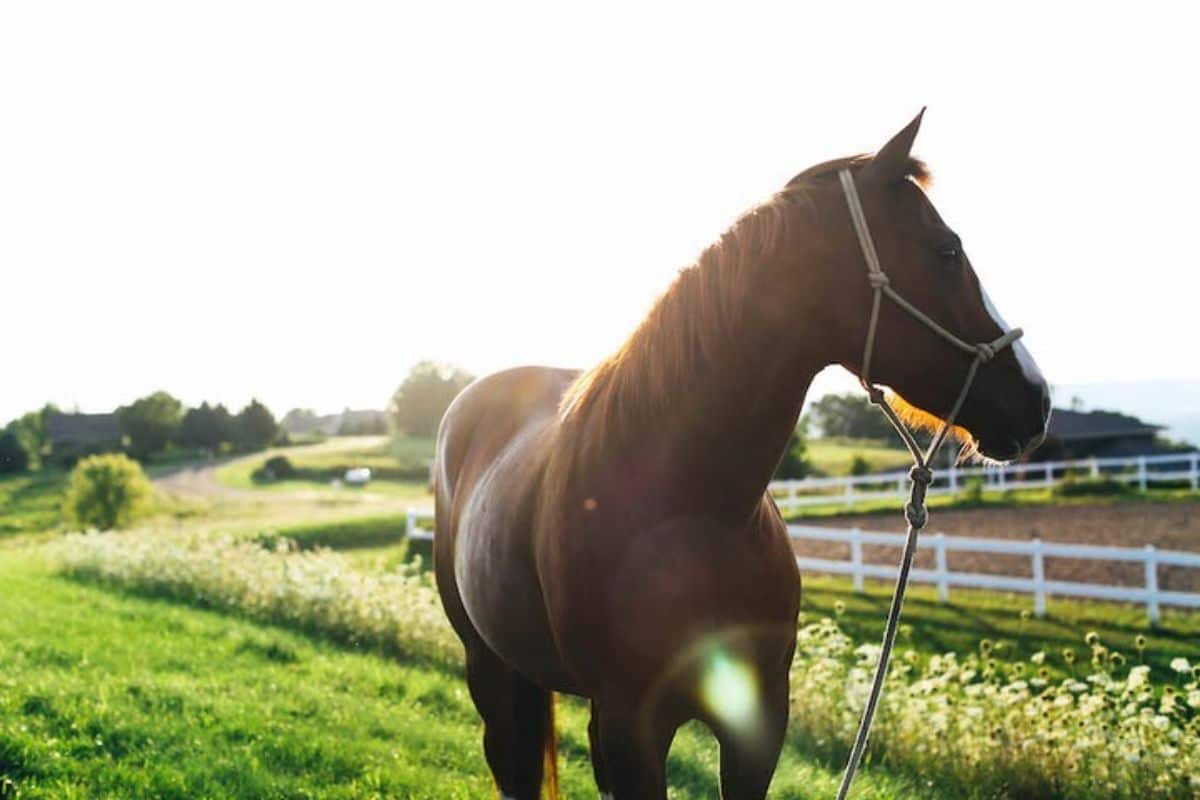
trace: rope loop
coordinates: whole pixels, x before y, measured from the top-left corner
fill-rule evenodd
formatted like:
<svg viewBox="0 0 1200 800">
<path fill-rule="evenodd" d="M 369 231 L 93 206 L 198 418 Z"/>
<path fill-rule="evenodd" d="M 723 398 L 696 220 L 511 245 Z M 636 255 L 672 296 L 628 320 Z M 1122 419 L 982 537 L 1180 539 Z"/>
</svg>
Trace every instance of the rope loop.
<svg viewBox="0 0 1200 800">
<path fill-rule="evenodd" d="M 910 469 L 909 474 L 910 480 L 915 484 L 919 484 L 927 488 L 932 483 L 933 477 L 933 473 L 931 469 L 926 466 L 918 465 L 913 465 Z"/>
<path fill-rule="evenodd" d="M 869 385 L 866 389 L 868 394 L 868 398 L 870 403 L 877 406 L 882 406 L 885 402 L 885 395 L 883 390 L 873 385 Z"/>
<path fill-rule="evenodd" d="M 985 363 L 993 359 L 996 354 L 996 350 L 990 343 L 980 343 L 975 345 L 976 354 L 980 361 Z"/>
<path fill-rule="evenodd" d="M 868 281 L 872 288 L 878 290 L 888 286 L 891 283 L 888 277 L 885 273 L 872 271 L 868 273 Z"/>
</svg>

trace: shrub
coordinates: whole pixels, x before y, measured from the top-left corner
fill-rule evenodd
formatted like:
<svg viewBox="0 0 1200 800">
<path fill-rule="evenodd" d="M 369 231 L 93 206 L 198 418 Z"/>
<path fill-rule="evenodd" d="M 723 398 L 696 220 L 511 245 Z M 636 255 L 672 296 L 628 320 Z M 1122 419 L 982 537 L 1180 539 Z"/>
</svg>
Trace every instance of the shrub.
<svg viewBox="0 0 1200 800">
<path fill-rule="evenodd" d="M 71 473 L 63 505 L 64 518 L 75 527 L 91 527 L 103 530 L 127 527 L 144 511 L 153 493 L 151 486 L 139 464 L 121 453 L 91 456 L 80 461 Z"/>
<path fill-rule="evenodd" d="M 797 428 L 790 435 L 785 452 L 776 470 L 774 477 L 778 480 L 802 479 L 811 475 L 813 471 L 811 463 L 808 458 L 806 440 L 801 430 Z"/>
<path fill-rule="evenodd" d="M 16 434 L 10 431 L 0 433 L 0 474 L 20 473 L 26 471 L 29 466 L 29 453 Z"/>
<path fill-rule="evenodd" d="M 281 454 L 267 459 L 260 468 L 254 471 L 252 478 L 257 481 L 283 480 L 296 477 L 297 471 L 289 459 Z"/>
<path fill-rule="evenodd" d="M 869 474 L 871 471 L 871 464 L 866 458 L 859 454 L 854 454 L 849 469 L 849 474 L 853 476 L 860 476 Z"/>
<path fill-rule="evenodd" d="M 962 497 L 962 504 L 969 506 L 978 506 L 983 504 L 983 489 L 984 483 L 982 477 L 975 476 L 966 481 Z"/>
</svg>

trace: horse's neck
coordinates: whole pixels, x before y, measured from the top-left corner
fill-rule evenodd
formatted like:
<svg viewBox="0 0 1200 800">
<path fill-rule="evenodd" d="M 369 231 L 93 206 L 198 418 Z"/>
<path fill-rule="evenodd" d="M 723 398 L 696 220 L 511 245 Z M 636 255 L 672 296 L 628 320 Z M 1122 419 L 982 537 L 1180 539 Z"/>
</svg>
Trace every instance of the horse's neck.
<svg viewBox="0 0 1200 800">
<path fill-rule="evenodd" d="M 661 327 L 640 331 L 634 341 L 630 360 L 620 366 L 642 379 L 618 380 L 613 389 L 618 392 L 648 392 L 655 395 L 648 404 L 643 398 L 617 397 L 615 406 L 643 408 L 642 419 L 632 420 L 631 435 L 614 438 L 634 463 L 646 461 L 657 465 L 656 483 L 694 511 L 722 518 L 743 519 L 757 508 L 798 419 L 811 379 L 830 360 L 811 351 L 822 338 L 806 328 L 817 324 L 799 308 L 794 313 L 760 313 L 764 295 L 771 287 L 750 284 L 736 300 L 743 305 L 722 336 L 694 340 L 681 350 L 689 355 L 672 366 L 670 381 L 647 379 L 645 370 L 639 376 L 637 359 L 660 351 L 677 352 L 679 331 Z M 691 292 L 679 297 L 665 296 L 662 302 L 684 303 L 712 299 L 712 293 Z M 701 309 L 684 309 L 683 318 L 704 316 Z M 759 270 L 759 275 L 779 274 L 773 270 Z"/>
</svg>

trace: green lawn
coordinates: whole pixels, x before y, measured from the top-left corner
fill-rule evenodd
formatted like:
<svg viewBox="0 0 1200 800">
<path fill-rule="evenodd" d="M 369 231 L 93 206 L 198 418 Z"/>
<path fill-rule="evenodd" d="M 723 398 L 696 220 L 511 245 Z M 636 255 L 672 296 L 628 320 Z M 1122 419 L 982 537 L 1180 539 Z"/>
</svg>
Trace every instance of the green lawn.
<svg viewBox="0 0 1200 800">
<path fill-rule="evenodd" d="M 286 493 L 319 491 L 333 495 L 351 495 L 364 492 L 383 495 L 416 503 L 429 501 L 427 466 L 433 455 L 433 439 L 404 437 L 363 436 L 359 437 L 335 437 L 315 445 L 277 449 L 244 457 L 233 461 L 218 469 L 216 475 L 218 482 L 232 488 Z M 254 474 L 270 456 L 285 455 L 296 469 L 338 475 L 353 467 L 368 467 L 378 475 L 399 469 L 417 476 L 400 479 L 375 477 L 366 487 L 347 486 L 330 478 L 255 481 Z"/>
<path fill-rule="evenodd" d="M 905 468 L 911 464 L 911 456 L 901 447 L 884 441 L 835 438 L 828 439 L 815 438 L 807 440 L 807 455 L 809 460 L 819 473 L 830 476 L 841 476 L 848 475 L 855 456 L 860 456 L 868 462 L 870 472 Z"/>
<path fill-rule="evenodd" d="M 16 534 L 34 532 L 58 526 L 61 516 L 62 494 L 65 488 L 67 474 L 55 468 L 21 475 L 10 475 L 0 476 L 0 538 Z"/>
<path fill-rule="evenodd" d="M 959 510 L 963 509 L 1029 507 L 1053 505 L 1058 506 L 1190 502 L 1200 501 L 1200 492 L 1185 488 L 1151 488 L 1144 492 L 1136 491 L 1114 495 L 1085 495 L 1064 497 L 1047 488 L 985 490 L 973 499 L 965 489 L 957 495 L 938 495 L 927 498 L 926 504 L 931 509 Z M 819 517 L 839 516 L 848 514 L 865 515 L 891 514 L 896 516 L 898 528 L 903 528 L 902 510 L 903 501 L 898 498 L 890 498 L 860 501 L 849 507 L 841 500 L 801 507 L 789 513 L 782 497 L 776 496 L 785 516 L 790 520 Z"/>
<path fill-rule="evenodd" d="M 0 783 L 13 782 L 23 798 L 475 798 L 492 796 L 480 745 L 480 727 L 459 674 L 427 666 L 395 663 L 370 652 L 355 652 L 287 631 L 158 600 L 135 597 L 51 576 L 32 559 L 9 550 L 0 554 Z M 684 729 L 673 748 L 670 764 L 673 798 L 710 798 L 716 796 L 716 748 L 702 728 Z M 593 797 L 582 704 L 560 701 L 560 755 L 564 797 Z M 778 769 L 773 798 L 825 798 L 834 792 L 838 769 L 809 760 L 790 745 Z M 869 799 L 970 796 L 931 792 L 906 779 L 866 771 L 855 796 Z"/>
</svg>

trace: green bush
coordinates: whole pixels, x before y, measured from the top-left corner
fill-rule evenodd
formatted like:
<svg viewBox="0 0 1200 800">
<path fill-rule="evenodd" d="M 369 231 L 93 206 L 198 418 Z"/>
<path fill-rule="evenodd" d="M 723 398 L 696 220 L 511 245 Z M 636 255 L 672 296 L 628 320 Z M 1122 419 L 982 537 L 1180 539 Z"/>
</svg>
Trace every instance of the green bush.
<svg viewBox="0 0 1200 800">
<path fill-rule="evenodd" d="M 256 481 L 284 480 L 296 477 L 298 471 L 286 456 L 278 455 L 267 459 L 260 468 L 252 472 L 252 478 Z"/>
<path fill-rule="evenodd" d="M 961 504 L 967 506 L 978 506 L 983 504 L 983 492 L 984 482 L 982 477 L 976 476 L 966 481 L 961 500 Z"/>
<path fill-rule="evenodd" d="M 0 474 L 12 474 L 25 472 L 28 468 L 30 459 L 28 451 L 14 432 L 8 431 L 0 433 Z"/>
<path fill-rule="evenodd" d="M 860 476 L 869 474 L 872 468 L 870 462 L 865 457 L 860 454 L 854 454 L 849 469 L 850 476 Z"/>
<path fill-rule="evenodd" d="M 63 514 L 68 523 L 79 528 L 95 528 L 101 530 L 127 527 L 145 511 L 153 494 L 153 490 L 140 465 L 123 454 L 93 455 L 80 461 L 71 474 L 63 504 Z"/>
</svg>

